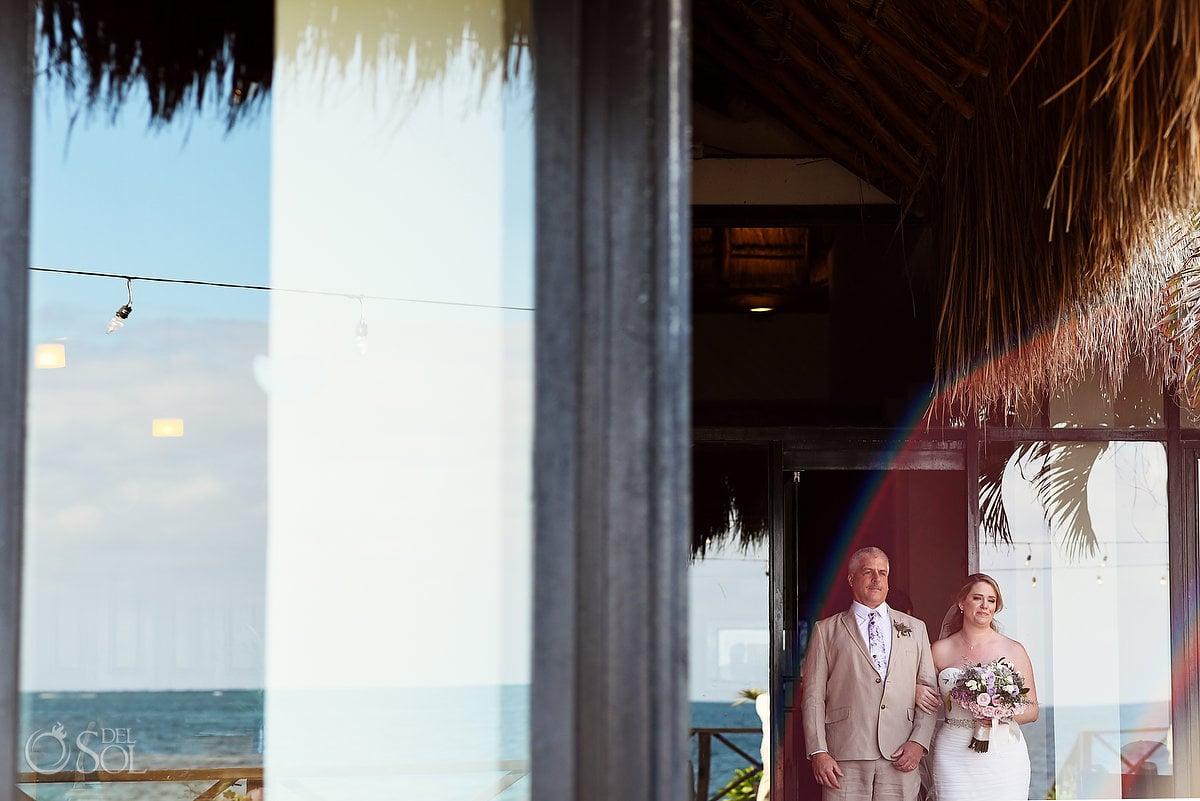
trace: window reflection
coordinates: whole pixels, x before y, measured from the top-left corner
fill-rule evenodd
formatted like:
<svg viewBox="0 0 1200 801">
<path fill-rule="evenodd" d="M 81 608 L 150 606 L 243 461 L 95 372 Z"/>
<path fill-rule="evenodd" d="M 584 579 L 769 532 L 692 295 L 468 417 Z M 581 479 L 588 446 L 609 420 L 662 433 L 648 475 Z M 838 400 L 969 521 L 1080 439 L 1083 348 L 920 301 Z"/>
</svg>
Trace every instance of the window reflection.
<svg viewBox="0 0 1200 801">
<path fill-rule="evenodd" d="M 1056 427 L 1079 427 L 1096 426 L 1122 428 L 1158 427 L 1164 425 L 1162 383 L 1148 376 L 1143 365 L 1133 361 L 1126 373 L 1121 387 L 1113 392 L 1098 375 L 1094 375 L 1063 390 L 1052 393 L 1049 404 L 1050 424 Z"/>
<path fill-rule="evenodd" d="M 762 779 L 761 761 L 769 759 L 770 735 L 769 667 L 770 663 L 769 600 L 767 571 L 768 549 L 765 537 L 749 547 L 740 546 L 732 539 L 714 543 L 689 568 L 689 669 L 691 734 L 690 741 L 692 764 L 697 776 L 709 778 L 708 798 L 732 785 L 731 793 L 746 793 L 753 798 Z M 722 742 L 721 736 L 760 761 L 755 765 Z"/>
<path fill-rule="evenodd" d="M 1018 447 L 1003 468 L 1002 491 L 1011 543 L 986 537 L 980 549 L 980 569 L 1000 580 L 1007 604 L 998 618 L 1004 632 L 1025 644 L 1034 665 L 1042 708 L 1039 721 L 1024 727 L 1033 766 L 1031 798 L 1172 797 L 1170 624 L 1165 449 L 1160 442 L 1113 442 L 1109 443 L 1028 443 Z"/>
<path fill-rule="evenodd" d="M 199 794 L 232 768 L 234 797 L 258 797 L 265 772 L 272 797 L 527 798 L 532 397 L 532 85 L 528 57 L 509 45 L 528 17 L 500 2 L 454 9 L 279 3 L 270 92 L 255 115 L 176 111 L 186 124 L 146 127 L 152 109 L 137 99 L 114 104 L 114 118 L 82 114 L 52 73 L 39 81 L 35 141 L 29 448 L 22 719 L 26 775 L 41 797 L 71 788 L 62 771 L 97 768 L 115 773 L 193 770 Z"/>
</svg>

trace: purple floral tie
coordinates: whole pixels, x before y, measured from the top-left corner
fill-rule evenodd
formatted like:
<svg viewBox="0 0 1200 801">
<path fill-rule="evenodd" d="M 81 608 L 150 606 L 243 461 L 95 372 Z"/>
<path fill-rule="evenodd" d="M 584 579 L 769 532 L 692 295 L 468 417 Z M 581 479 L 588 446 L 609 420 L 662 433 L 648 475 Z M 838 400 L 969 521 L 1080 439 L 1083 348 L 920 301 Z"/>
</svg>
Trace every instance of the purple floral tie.
<svg viewBox="0 0 1200 801">
<path fill-rule="evenodd" d="M 881 676 L 886 673 L 886 664 L 883 635 L 881 631 L 881 627 L 877 621 L 880 615 L 878 611 L 872 610 L 868 617 L 868 643 L 870 656 Z"/>
</svg>

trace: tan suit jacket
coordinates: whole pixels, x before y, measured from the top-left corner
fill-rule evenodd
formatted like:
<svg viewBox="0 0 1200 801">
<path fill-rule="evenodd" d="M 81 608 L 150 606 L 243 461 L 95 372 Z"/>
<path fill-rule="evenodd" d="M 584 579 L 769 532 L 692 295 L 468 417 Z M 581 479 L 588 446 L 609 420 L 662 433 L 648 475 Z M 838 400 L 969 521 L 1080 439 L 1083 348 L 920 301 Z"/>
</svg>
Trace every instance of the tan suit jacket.
<svg viewBox="0 0 1200 801">
<path fill-rule="evenodd" d="M 934 727 L 935 717 L 916 708 L 914 701 L 917 682 L 936 688 L 936 678 L 926 626 L 918 619 L 891 609 L 892 629 L 891 652 L 886 680 L 881 678 L 872 662 L 852 610 L 817 621 L 810 639 L 802 677 L 801 708 L 807 755 L 824 750 L 838 760 L 871 760 L 891 757 L 906 740 L 913 740 L 928 750 Z"/>
</svg>

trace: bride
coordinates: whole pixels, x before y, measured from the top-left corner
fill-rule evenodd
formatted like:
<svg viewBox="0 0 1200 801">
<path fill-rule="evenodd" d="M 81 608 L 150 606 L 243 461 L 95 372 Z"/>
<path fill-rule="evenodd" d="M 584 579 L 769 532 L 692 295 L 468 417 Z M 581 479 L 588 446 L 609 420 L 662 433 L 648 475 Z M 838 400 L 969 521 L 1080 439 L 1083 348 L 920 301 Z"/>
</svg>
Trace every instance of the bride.
<svg viewBox="0 0 1200 801">
<path fill-rule="evenodd" d="M 942 698 L 947 704 L 946 722 L 935 735 L 930 754 L 934 796 L 937 801 L 1009 801 L 1028 798 L 1030 775 L 1029 755 L 1019 724 L 1037 720 L 1036 689 L 1032 667 L 1026 651 L 1020 643 L 999 633 L 993 616 L 1003 608 L 1003 599 L 997 581 L 986 574 L 972 574 L 958 593 L 954 613 L 942 631 L 943 637 L 931 646 Z M 965 666 L 987 663 L 1003 657 L 1008 660 L 1023 677 L 1029 703 L 1025 710 L 1014 717 L 997 721 L 991 730 L 988 750 L 981 754 L 969 747 L 977 720 L 958 703 L 949 703 L 949 693 Z"/>
</svg>

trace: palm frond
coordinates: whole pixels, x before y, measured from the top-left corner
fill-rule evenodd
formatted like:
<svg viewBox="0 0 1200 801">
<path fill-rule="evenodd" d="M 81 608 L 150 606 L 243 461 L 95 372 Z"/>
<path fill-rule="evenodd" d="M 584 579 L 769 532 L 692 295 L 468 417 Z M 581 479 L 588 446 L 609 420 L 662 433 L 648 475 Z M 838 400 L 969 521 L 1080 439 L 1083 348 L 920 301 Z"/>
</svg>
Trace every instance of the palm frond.
<svg viewBox="0 0 1200 801">
<path fill-rule="evenodd" d="M 1027 462 L 1037 464 L 1037 469 L 1031 480 L 1048 524 L 1063 536 L 1061 545 L 1071 558 L 1095 554 L 1099 548 L 1088 505 L 1088 483 L 1097 459 L 1110 445 L 1105 442 L 1052 443 L 1037 443 Z"/>
</svg>

